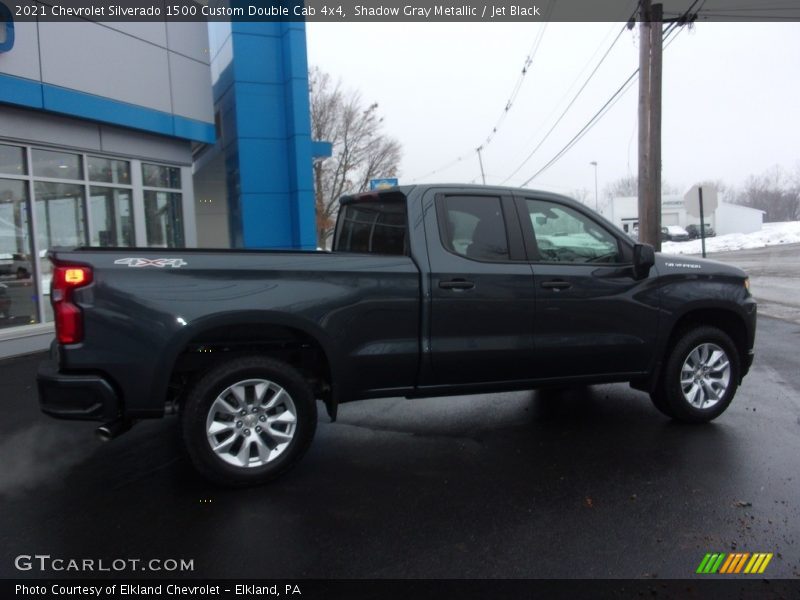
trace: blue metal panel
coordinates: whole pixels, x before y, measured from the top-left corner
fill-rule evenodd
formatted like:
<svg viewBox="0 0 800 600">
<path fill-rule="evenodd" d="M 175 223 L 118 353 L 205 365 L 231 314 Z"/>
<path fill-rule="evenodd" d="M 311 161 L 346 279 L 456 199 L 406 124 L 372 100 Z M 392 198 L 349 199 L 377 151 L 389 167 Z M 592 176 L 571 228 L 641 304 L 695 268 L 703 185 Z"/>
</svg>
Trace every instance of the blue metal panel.
<svg viewBox="0 0 800 600">
<path fill-rule="evenodd" d="M 247 124 L 246 130 L 242 132 L 242 137 L 286 140 L 287 135 L 286 122 L 281 116 L 284 111 L 284 91 L 283 86 L 276 84 L 241 83 L 237 86 L 236 95 L 236 109 L 238 118 Z"/>
<path fill-rule="evenodd" d="M 285 90 L 287 102 L 291 108 L 287 118 L 289 122 L 287 126 L 292 135 L 306 136 L 310 139 L 311 131 L 308 83 L 307 76 L 302 79 L 294 78 L 286 81 L 285 86 Z"/>
<path fill-rule="evenodd" d="M 43 109 L 52 111 L 152 132 L 210 143 L 215 141 L 214 125 L 106 98 L 43 83 Z"/>
<path fill-rule="evenodd" d="M 236 21 L 232 22 L 232 31 L 235 33 L 242 33 L 252 35 L 267 36 L 271 35 L 276 36 L 280 35 L 281 31 L 281 23 L 277 21 L 257 21 L 253 22 L 241 21 Z M 246 10 L 250 2 L 242 2 L 241 4 Z"/>
<path fill-rule="evenodd" d="M 292 199 L 289 193 L 259 194 L 242 193 L 241 201 L 242 220 L 249 225 L 244 228 L 243 240 L 245 247 L 272 248 L 291 248 L 297 246 L 293 236 L 294 228 L 284 226 L 292 221 Z"/>
<path fill-rule="evenodd" d="M 214 124 L 203 122 L 86 93 L 0 73 L 0 102 L 55 112 L 101 122 L 124 126 L 155 133 L 209 143 L 215 142 Z"/>
<path fill-rule="evenodd" d="M 290 159 L 285 140 L 274 140 L 243 138 L 239 137 L 240 187 L 242 193 L 281 193 L 289 191 L 289 167 Z"/>
<path fill-rule="evenodd" d="M 44 109 L 89 119 L 115 123 L 120 125 L 172 135 L 173 131 L 173 122 L 170 114 L 108 99 L 47 84 L 43 84 L 43 91 Z"/>
<path fill-rule="evenodd" d="M 219 65 L 217 83 L 226 85 L 232 79 L 230 87 L 215 86 L 215 102 L 222 115 L 228 182 L 229 209 L 232 244 L 247 247 L 312 249 L 316 247 L 316 223 L 312 175 L 312 158 L 304 23 L 256 22 L 233 22 L 232 27 L 233 61 L 231 65 Z"/>
<path fill-rule="evenodd" d="M 43 107 L 42 88 L 42 84 L 36 81 L 4 74 L 0 74 L 0 101 L 23 106 L 40 109 Z"/>
<path fill-rule="evenodd" d="M 215 125 L 175 115 L 173 117 L 173 126 L 174 136 L 191 140 L 213 144 L 216 140 Z"/>
<path fill-rule="evenodd" d="M 234 71 L 236 81 L 267 83 L 282 83 L 284 79 L 280 49 L 276 47 L 277 37 L 234 33 L 233 38 L 234 60 Z"/>
<path fill-rule="evenodd" d="M 297 23 L 288 23 L 283 33 L 283 39 L 284 65 L 288 76 L 296 76 L 302 73 L 302 78 L 307 80 L 307 76 L 303 71 L 304 65 L 307 70 L 307 57 L 305 32 L 303 27 L 297 27 Z"/>
<path fill-rule="evenodd" d="M 318 141 L 314 140 L 316 141 L 312 141 L 312 154 L 313 158 L 327 158 L 332 156 L 332 143 L 327 141 Z"/>
<path fill-rule="evenodd" d="M 312 176 L 312 152 L 310 114 L 308 90 L 308 72 L 304 23 L 285 23 L 281 24 L 284 33 L 282 43 L 284 73 L 286 78 L 287 105 L 291 108 L 287 112 L 290 154 L 295 160 L 290 176 L 292 188 L 296 199 L 294 217 L 296 242 L 300 248 L 315 249 L 317 244 L 315 203 Z"/>
</svg>

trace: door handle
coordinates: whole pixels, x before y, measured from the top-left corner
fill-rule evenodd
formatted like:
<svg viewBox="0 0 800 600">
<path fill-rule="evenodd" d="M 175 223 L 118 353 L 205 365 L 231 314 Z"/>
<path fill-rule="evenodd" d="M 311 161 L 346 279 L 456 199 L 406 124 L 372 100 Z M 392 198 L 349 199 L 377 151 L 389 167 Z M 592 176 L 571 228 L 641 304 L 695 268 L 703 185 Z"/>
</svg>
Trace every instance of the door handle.
<svg viewBox="0 0 800 600">
<path fill-rule="evenodd" d="M 448 281 L 440 281 L 438 286 L 442 289 L 461 290 L 465 290 L 472 289 L 476 286 L 473 282 L 462 279 L 456 279 Z"/>
<path fill-rule="evenodd" d="M 552 289 L 556 290 L 565 289 L 571 287 L 571 283 L 567 281 L 561 280 L 552 280 L 548 281 L 541 282 L 541 287 L 548 289 Z"/>
</svg>

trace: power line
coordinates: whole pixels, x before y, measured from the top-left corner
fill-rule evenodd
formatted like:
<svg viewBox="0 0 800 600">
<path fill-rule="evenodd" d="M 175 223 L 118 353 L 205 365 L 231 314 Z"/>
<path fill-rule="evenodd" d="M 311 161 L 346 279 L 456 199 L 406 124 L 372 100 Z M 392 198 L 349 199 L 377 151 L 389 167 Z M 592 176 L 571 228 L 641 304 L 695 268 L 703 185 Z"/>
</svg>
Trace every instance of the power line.
<svg viewBox="0 0 800 600">
<path fill-rule="evenodd" d="M 429 177 L 438 173 L 449 169 L 472 155 L 472 152 L 479 152 L 492 141 L 509 112 L 515 101 L 522 87 L 525 77 L 530 71 L 535 57 L 538 51 L 545 32 L 549 23 L 549 17 L 555 6 L 556 0 L 550 0 L 543 19 L 544 25 L 539 29 L 532 45 L 526 56 L 520 73 L 510 96 L 506 103 L 504 108 L 491 131 L 483 143 L 476 148 L 459 156 L 445 164 L 427 173 L 412 180 L 415 181 Z"/>
<path fill-rule="evenodd" d="M 537 137 L 544 128 L 544 124 L 548 122 L 556 113 L 559 108 L 572 92 L 576 85 L 582 78 L 587 69 L 593 64 L 596 58 L 605 46 L 608 39 L 616 28 L 616 24 L 614 24 L 597 47 L 591 56 L 577 74 L 564 93 L 555 104 L 552 110 L 543 121 L 543 125 L 535 131 L 525 143 L 526 146 Z"/>
<path fill-rule="evenodd" d="M 638 67 L 619 88 L 614 93 L 602 107 L 589 120 L 568 143 L 541 168 L 533 175 L 519 186 L 524 187 L 558 161 L 562 157 L 601 119 L 632 86 L 639 74 Z M 665 49 L 678 37 L 675 34 L 669 42 L 665 44 Z M 672 33 L 675 29 L 671 29 L 668 35 Z M 679 33 L 683 29 L 677 29 Z M 667 36 L 664 37 L 666 42 Z"/>
<path fill-rule="evenodd" d="M 541 147 L 577 100 L 607 57 L 620 38 L 625 29 L 630 27 L 632 22 L 635 17 L 639 2 L 637 1 L 634 6 L 633 11 L 629 20 L 620 30 L 615 38 L 581 87 L 555 122 L 536 146 L 511 174 L 506 177 L 500 184 L 504 184 L 521 170 L 523 167 Z M 592 58 L 586 66 L 588 66 L 598 51 L 596 51 Z M 570 85 L 570 90 L 578 78 Z M 559 102 L 563 101 L 565 94 Z M 586 67 L 580 71 L 582 73 Z"/>
<path fill-rule="evenodd" d="M 519 186 L 524 187 L 556 162 L 581 139 L 602 116 L 608 111 L 605 110 L 614 104 L 611 104 L 629 88 L 628 84 L 632 83 L 638 75 L 639 69 L 636 69 L 600 109 L 583 127 L 555 156 L 533 175 Z"/>
<path fill-rule="evenodd" d="M 501 184 L 505 183 L 519 171 L 541 147 L 562 120 L 567 113 L 577 100 L 598 70 L 626 29 L 628 25 L 624 25 L 619 32 L 607 50 L 581 87 L 552 126 L 545 135 L 528 155 L 512 173 L 505 178 Z"/>
<path fill-rule="evenodd" d="M 578 142 L 613 106 L 628 90 L 638 75 L 639 69 L 636 69 L 622 85 L 601 108 L 584 126 L 554 157 L 532 176 L 523 183 L 522 186 L 526 185 L 551 166 L 556 162 Z M 681 18 L 672 23 L 666 28 L 663 39 L 667 42 L 664 48 L 668 47 L 676 37 L 671 40 L 667 41 L 669 37 L 680 23 L 685 22 L 691 19 L 692 15 L 696 16 L 697 13 L 690 13 L 701 0 L 695 0 L 686 11 L 682 13 Z M 702 3 L 697 10 L 701 10 L 708 0 L 702 0 Z"/>
<path fill-rule="evenodd" d="M 531 48 L 526 56 L 521 73 L 509 98 L 501 114 L 492 130 L 480 147 L 481 149 L 490 143 L 508 114 L 514 103 L 522 87 L 525 77 L 529 71 L 543 38 L 549 22 L 545 22 L 540 29 Z M 550 6 L 554 5 L 551 2 Z"/>
</svg>

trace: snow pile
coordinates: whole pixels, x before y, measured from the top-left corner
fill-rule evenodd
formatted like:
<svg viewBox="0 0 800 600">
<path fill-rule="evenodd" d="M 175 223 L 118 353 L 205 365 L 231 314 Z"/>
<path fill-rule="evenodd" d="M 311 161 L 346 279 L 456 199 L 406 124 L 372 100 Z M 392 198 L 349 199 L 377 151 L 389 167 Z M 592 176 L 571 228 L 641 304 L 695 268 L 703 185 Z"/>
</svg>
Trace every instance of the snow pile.
<svg viewBox="0 0 800 600">
<path fill-rule="evenodd" d="M 760 231 L 746 234 L 733 233 L 706 239 L 706 252 L 710 253 L 759 248 L 775 245 L 800 243 L 800 220 L 791 222 L 765 223 Z M 662 242 L 662 252 L 666 254 L 702 254 L 701 239 L 697 239 L 687 242 Z"/>
</svg>

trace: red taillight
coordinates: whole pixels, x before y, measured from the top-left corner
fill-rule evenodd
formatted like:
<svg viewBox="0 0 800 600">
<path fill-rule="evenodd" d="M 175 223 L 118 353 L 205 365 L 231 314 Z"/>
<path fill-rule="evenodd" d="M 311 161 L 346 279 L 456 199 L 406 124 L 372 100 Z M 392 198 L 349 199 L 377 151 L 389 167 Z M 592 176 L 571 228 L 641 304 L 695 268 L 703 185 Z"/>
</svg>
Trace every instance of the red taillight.
<svg viewBox="0 0 800 600">
<path fill-rule="evenodd" d="M 74 344 L 83 340 L 83 327 L 82 312 L 80 308 L 72 302 L 72 294 L 73 290 L 87 285 L 92 282 L 92 268 L 81 266 L 56 266 L 53 271 L 51 298 L 54 311 L 57 340 L 62 344 Z"/>
</svg>

